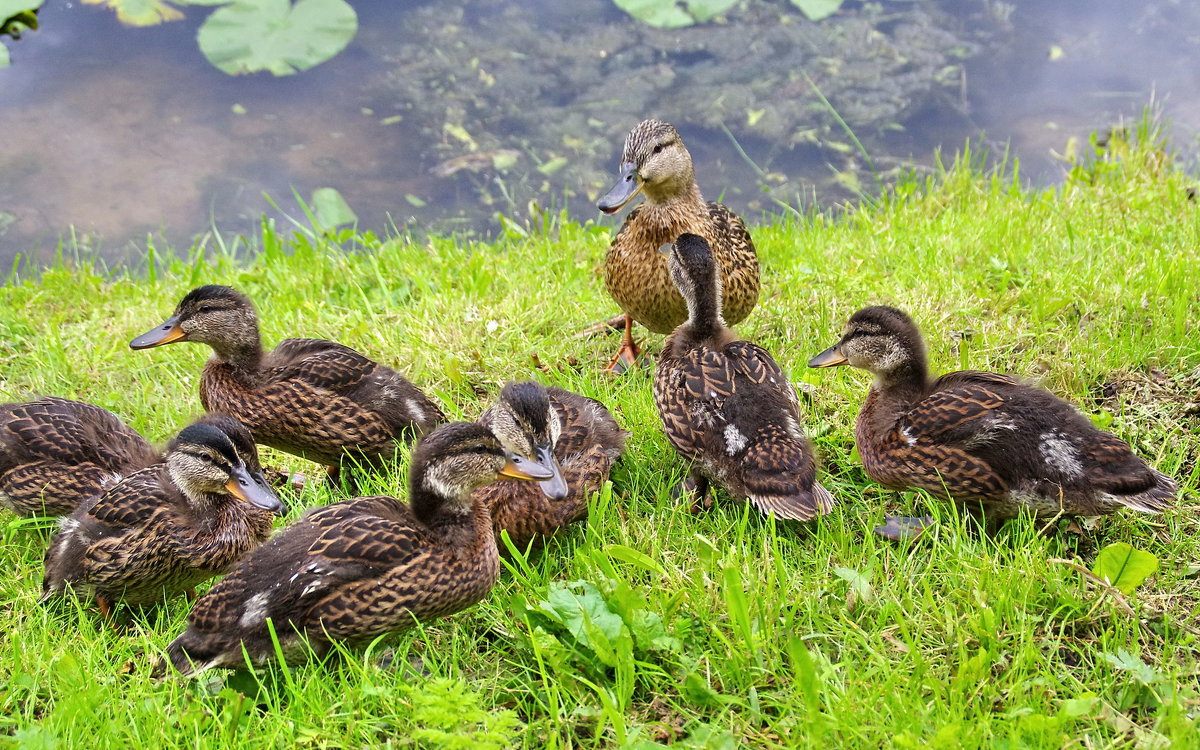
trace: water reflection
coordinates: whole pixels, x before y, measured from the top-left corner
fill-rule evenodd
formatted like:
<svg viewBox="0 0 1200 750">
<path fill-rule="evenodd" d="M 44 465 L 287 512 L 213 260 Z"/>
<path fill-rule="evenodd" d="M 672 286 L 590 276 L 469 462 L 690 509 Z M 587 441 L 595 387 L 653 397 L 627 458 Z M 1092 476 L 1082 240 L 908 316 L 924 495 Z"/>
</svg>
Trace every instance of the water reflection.
<svg viewBox="0 0 1200 750">
<path fill-rule="evenodd" d="M 137 258 L 149 233 L 180 247 L 215 224 L 224 232 L 250 232 L 262 212 L 274 213 L 264 193 L 298 216 L 292 190 L 305 197 L 325 185 L 340 189 L 367 228 L 382 230 L 391 221 L 417 229 L 492 230 L 494 211 L 521 213 L 530 199 L 567 205 L 578 218 L 596 217 L 589 200 L 611 180 L 623 134 L 640 116 L 660 116 L 678 124 L 695 157 L 703 190 L 749 215 L 805 200 L 825 205 L 853 196 L 855 170 L 867 165 L 826 112 L 812 110 L 813 132 L 806 134 L 790 104 L 811 106 L 805 81 L 788 68 L 790 86 L 760 87 L 804 45 L 819 51 L 828 40 L 806 28 L 745 39 L 731 25 L 686 29 L 630 46 L 629 38 L 644 31 L 605 0 L 516 2 L 431 0 L 422 4 L 359 0 L 360 35 L 339 58 L 299 76 L 230 78 L 206 64 L 193 39 L 206 8 L 187 8 L 188 20 L 149 29 L 124 29 L 101 7 L 51 3 L 41 10 L 42 30 L 10 44 L 14 65 L 0 71 L 0 264 L 7 268 L 16 253 L 45 261 L 62 238 L 117 260 Z M 865 6 L 848 1 L 838 32 L 893 57 L 880 74 L 863 67 L 864 54 L 840 60 L 824 51 L 794 58 L 862 137 L 878 169 L 928 161 L 939 143 L 952 150 L 982 131 L 997 144 L 1011 139 L 1026 176 L 1049 181 L 1060 171 L 1049 152 L 1123 114 L 1135 115 L 1156 90 L 1184 142 L 1197 118 L 1199 9 L 1165 0 L 1134 4 L 1113 0 L 881 4 L 870 21 L 855 25 Z M 747 0 L 739 12 L 747 22 L 784 5 Z M 578 58 L 573 70 L 552 58 L 553 41 Z M 512 68 L 527 75 L 500 101 L 486 98 L 512 82 Z M 590 47 L 569 36 L 582 28 Z M 746 101 L 729 102 L 742 89 Z"/>
</svg>

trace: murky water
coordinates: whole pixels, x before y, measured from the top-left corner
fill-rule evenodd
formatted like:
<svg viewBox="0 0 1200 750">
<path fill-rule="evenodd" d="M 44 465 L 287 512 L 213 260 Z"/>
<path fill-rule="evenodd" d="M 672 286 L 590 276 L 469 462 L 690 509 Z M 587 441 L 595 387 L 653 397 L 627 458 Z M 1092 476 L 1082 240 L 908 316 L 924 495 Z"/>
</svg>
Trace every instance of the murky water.
<svg viewBox="0 0 1200 750">
<path fill-rule="evenodd" d="M 1200 118 L 1200 10 L 1173 0 L 957 1 L 863 5 L 851 1 L 826 30 L 777 23 L 787 4 L 746 0 L 729 24 L 651 33 L 604 0 L 355 1 L 361 31 L 352 46 L 332 61 L 292 78 L 230 77 L 207 65 L 193 38 L 208 8 L 186 8 L 187 20 L 147 29 L 123 28 L 106 9 L 50 0 L 40 13 L 42 29 L 10 43 L 14 65 L 0 71 L 0 265 L 7 269 L 16 255 L 44 263 L 61 243 L 119 262 L 139 258 L 149 236 L 181 247 L 215 226 L 221 233 L 250 233 L 261 214 L 282 211 L 301 218 L 293 190 L 306 200 L 317 187 L 337 187 L 367 228 L 486 232 L 496 228 L 495 212 L 521 217 L 530 204 L 566 206 L 577 219 L 598 217 L 590 203 L 612 177 L 624 132 L 641 116 L 659 116 L 679 126 L 695 157 L 702 189 L 752 216 L 804 202 L 830 206 L 873 182 L 865 161 L 827 112 L 811 108 L 813 85 L 851 122 L 881 173 L 930 162 L 937 147 L 952 151 L 982 132 L 997 152 L 1009 141 L 1026 177 L 1049 183 L 1062 171 L 1052 152 L 1123 116 L 1136 117 L 1153 96 L 1173 123 L 1176 143 L 1189 146 Z"/>
</svg>

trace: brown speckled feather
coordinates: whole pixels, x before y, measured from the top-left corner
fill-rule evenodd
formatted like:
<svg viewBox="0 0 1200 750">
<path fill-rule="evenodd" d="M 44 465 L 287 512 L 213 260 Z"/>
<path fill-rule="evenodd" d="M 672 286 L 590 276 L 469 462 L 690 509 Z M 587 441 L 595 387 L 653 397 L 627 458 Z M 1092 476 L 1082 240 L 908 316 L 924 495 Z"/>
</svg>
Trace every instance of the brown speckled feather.
<svg viewBox="0 0 1200 750">
<path fill-rule="evenodd" d="M 620 429 L 606 407 L 598 401 L 558 388 L 546 388 L 551 406 L 559 421 L 559 436 L 553 447 L 570 493 L 563 499 L 552 500 L 533 484 L 507 482 L 491 484 L 476 491 L 477 497 L 490 506 L 497 538 L 501 530 L 506 530 L 515 546 L 521 549 L 552 535 L 569 524 L 587 518 L 589 498 L 603 486 L 623 450 L 628 433 Z M 488 425 L 488 414 L 480 421 Z"/>
<path fill-rule="evenodd" d="M 677 203 L 661 205 L 645 204 L 632 210 L 612 242 L 605 259 L 604 272 L 607 290 L 623 311 L 650 330 L 659 333 L 669 333 L 687 319 L 687 309 L 683 298 L 672 283 L 665 254 L 658 251 L 661 245 L 674 242 L 681 233 L 689 232 L 704 237 L 712 244 L 721 274 L 725 319 L 733 325 L 747 317 L 757 302 L 759 290 L 759 267 L 754 244 L 741 219 L 721 204 L 710 202 L 701 204 Z"/>
<path fill-rule="evenodd" d="M 368 456 L 389 456 L 394 453 L 396 440 L 405 441 L 445 420 L 439 407 L 401 375 L 346 347 L 327 341 L 288 339 L 267 356 L 259 373 L 242 374 L 229 364 L 213 358 L 206 366 L 201 380 L 201 400 L 207 409 L 231 413 L 246 423 L 260 443 L 322 463 L 336 465 L 347 450 L 360 450 Z"/>
<path fill-rule="evenodd" d="M 832 510 L 833 497 L 817 481 L 814 454 L 800 431 L 798 405 L 795 392 L 783 371 L 764 349 L 747 341 L 733 341 L 715 349 L 703 346 L 680 352 L 674 336 L 670 338 L 659 361 L 654 384 L 654 395 L 667 436 L 680 455 L 736 497 L 747 499 L 763 512 L 773 512 L 780 518 L 807 520 Z"/>
<path fill-rule="evenodd" d="M 412 627 L 416 622 L 461 610 L 484 598 L 498 578 L 499 562 L 487 506 L 470 502 L 470 491 L 494 479 L 505 463 L 505 454 L 496 438 L 482 426 L 455 422 L 432 431 L 415 450 L 409 480 L 412 506 L 387 496 L 356 498 L 314 510 L 246 557 L 193 606 L 187 630 L 168 646 L 169 662 L 185 673 L 215 666 L 236 666 L 243 663 L 243 648 L 255 664 L 274 658 L 273 627 L 287 660 L 299 660 L 306 654 L 305 643 L 317 654 L 327 653 L 334 639 L 359 642 Z"/>
<path fill-rule="evenodd" d="M 952 372 L 930 381 L 919 331 L 905 313 L 893 308 L 871 306 L 854 314 L 841 341 L 830 350 L 850 363 L 876 373 L 876 379 L 857 419 L 856 442 L 868 476 L 891 488 L 918 487 L 972 506 L 982 506 L 993 519 L 1007 519 L 1025 510 L 1036 516 L 1107 514 L 1125 506 L 1145 512 L 1159 512 L 1173 502 L 1178 485 L 1136 456 L 1125 442 L 1097 428 L 1073 406 L 1046 391 L 1001 374 L 975 371 Z"/>
<path fill-rule="evenodd" d="M 47 550 L 45 590 L 52 594 L 69 584 L 76 594 L 122 600 L 131 604 L 152 603 L 181 592 L 227 570 L 242 555 L 265 540 L 271 529 L 273 514 L 238 501 L 224 504 L 211 516 L 200 516 L 190 507 L 169 476 L 164 463 L 139 470 L 69 516 Z"/>
<path fill-rule="evenodd" d="M 57 398 L 46 398 L 37 401 L 0 406 L 0 503 L 21 515 L 67 515 L 84 500 L 97 494 L 120 479 L 123 475 L 149 465 L 159 459 L 159 453 L 139 434 L 110 412 L 89 404 Z"/>
</svg>

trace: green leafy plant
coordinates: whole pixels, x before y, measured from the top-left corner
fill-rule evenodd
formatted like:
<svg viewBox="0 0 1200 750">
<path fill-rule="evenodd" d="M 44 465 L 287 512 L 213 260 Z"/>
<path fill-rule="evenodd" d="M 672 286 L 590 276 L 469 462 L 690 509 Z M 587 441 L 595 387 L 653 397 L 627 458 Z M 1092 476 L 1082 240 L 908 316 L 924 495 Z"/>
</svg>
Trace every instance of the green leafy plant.
<svg viewBox="0 0 1200 750">
<path fill-rule="evenodd" d="M 211 13 L 199 30 L 197 40 L 202 53 L 217 68 L 231 75 L 268 71 L 277 76 L 288 75 L 308 69 L 328 60 L 340 53 L 357 34 L 357 15 L 346 0 L 237 0 L 83 0 L 87 4 L 104 5 L 114 10 L 122 23 L 132 26 L 149 26 L 182 19 L 184 15 L 178 6 L 222 6 Z M 31 0 L 17 0 L 26 4 Z"/>
<path fill-rule="evenodd" d="M 214 66 L 231 75 L 267 71 L 279 77 L 306 70 L 337 55 L 354 37 L 357 31 L 357 17 L 352 7 L 344 0 L 299 0 L 294 5 L 288 0 L 239 0 L 214 11 L 200 28 L 197 37 L 201 51 Z"/>
<path fill-rule="evenodd" d="M 1098 577 L 1128 596 L 1132 592 L 1159 569 L 1159 560 L 1150 553 L 1137 549 L 1124 542 L 1109 545 L 1100 551 L 1092 568 L 1092 572 Z"/>
<path fill-rule="evenodd" d="M 705 22 L 733 7 L 740 0 L 614 0 L 616 5 L 630 15 L 649 25 L 661 28 L 679 28 Z"/>
<path fill-rule="evenodd" d="M 8 35 L 14 40 L 19 39 L 26 30 L 38 30 L 38 19 L 35 11 L 43 4 L 45 0 L 0 0 L 0 36 Z M 5 45 L 0 42 L 0 68 L 7 67 L 11 61 L 10 53 Z"/>
</svg>

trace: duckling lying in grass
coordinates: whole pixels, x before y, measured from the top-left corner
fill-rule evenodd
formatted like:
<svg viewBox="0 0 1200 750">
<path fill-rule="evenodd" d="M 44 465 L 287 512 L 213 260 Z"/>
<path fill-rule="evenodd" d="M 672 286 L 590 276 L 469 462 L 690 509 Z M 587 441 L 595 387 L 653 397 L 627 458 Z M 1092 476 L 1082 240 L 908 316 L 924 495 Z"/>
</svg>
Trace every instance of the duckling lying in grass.
<svg viewBox="0 0 1200 750">
<path fill-rule="evenodd" d="M 333 640 L 360 642 L 465 609 L 486 596 L 498 578 L 499 560 L 489 509 L 472 491 L 501 478 L 549 480 L 553 473 L 528 462 L 516 463 L 487 428 L 475 423 L 452 423 L 435 429 L 416 446 L 409 472 L 409 505 L 389 496 L 361 497 L 315 509 L 251 554 L 197 602 L 189 616 L 188 627 L 167 649 L 169 662 L 185 674 L 213 667 L 237 667 L 245 664 L 244 650 L 253 664 L 274 659 L 272 628 L 288 662 L 304 658 L 306 643 L 318 655 L 328 652 Z"/>
<path fill-rule="evenodd" d="M 1042 389 L 1021 383 L 1006 375 L 975 371 L 952 372 L 931 380 L 923 340 L 910 316 L 892 307 L 877 306 L 861 309 L 850 318 L 838 343 L 812 359 L 810 367 L 852 366 L 870 371 L 875 377 L 856 422 L 856 444 L 868 476 L 892 489 L 918 488 L 953 499 L 975 512 L 982 510 L 993 523 L 1015 517 L 1024 510 L 1037 517 L 1102 515 L 1124 508 L 1158 514 L 1173 502 L 1178 488 L 1172 479 L 1148 466 L 1124 441 L 1097 428 L 1072 405 Z M 893 519 L 879 530 L 921 526 L 905 519 Z"/>
<path fill-rule="evenodd" d="M 168 446 L 163 461 L 134 472 L 103 493 L 81 504 L 63 523 L 46 553 L 42 601 L 69 590 L 80 596 L 95 597 L 103 614 L 108 615 L 115 599 L 133 605 L 150 604 L 185 591 L 229 569 L 245 553 L 262 543 L 271 531 L 273 516 L 283 507 L 262 476 L 250 433 L 234 419 L 222 415 L 209 417 L 184 429 Z"/>
<path fill-rule="evenodd" d="M 708 242 L 694 234 L 682 234 L 670 248 L 670 271 L 688 307 L 689 317 L 666 341 L 654 379 L 654 397 L 666 434 L 680 455 L 694 466 L 682 489 L 695 495 L 695 503 L 707 503 L 710 479 L 725 488 L 731 495 L 749 500 L 759 510 L 783 519 L 808 520 L 831 511 L 835 500 L 817 480 L 814 453 L 800 430 L 798 399 L 788 378 L 768 352 L 753 343 L 737 339 L 721 317 L 720 279 Z"/>
<path fill-rule="evenodd" d="M 515 546 L 522 549 L 587 516 L 589 499 L 606 481 L 613 465 L 622 453 L 628 433 L 620 429 L 606 407 L 596 400 L 556 387 L 548 388 L 534 382 L 507 383 L 501 391 L 499 402 L 480 417 L 480 422 L 491 429 L 510 453 L 529 458 L 554 474 L 551 479 L 532 486 L 526 483 L 508 482 L 490 484 L 475 492 L 490 508 L 496 533 L 506 529 Z"/>
<path fill-rule="evenodd" d="M 704 201 L 695 178 L 693 160 L 674 126 L 659 120 L 645 120 L 633 128 L 627 136 L 622 153 L 618 183 L 596 204 L 601 211 L 611 215 L 629 203 L 639 193 L 645 194 L 645 203 L 631 211 L 613 240 L 603 263 L 607 290 L 625 314 L 623 344 L 608 368 L 618 373 L 636 362 L 641 350 L 632 339 L 632 325 L 635 320 L 653 332 L 668 334 L 687 319 L 687 305 L 676 289 L 660 248 L 684 233 L 698 234 L 709 242 L 721 277 L 722 308 L 727 321 L 735 324 L 749 315 L 757 301 L 759 289 L 759 266 L 754 244 L 742 220 L 723 204 Z"/>
<path fill-rule="evenodd" d="M 395 456 L 398 442 L 405 443 L 446 420 L 440 408 L 406 378 L 352 349 L 331 341 L 311 339 L 284 339 L 268 354 L 262 349 L 256 312 L 249 299 L 228 286 L 203 286 L 186 295 L 166 322 L 129 342 L 132 349 L 145 349 L 183 340 L 209 344 L 214 351 L 201 376 L 200 399 L 207 410 L 228 413 L 245 423 L 257 442 L 333 467 L 340 467 L 348 457 L 376 465 Z"/>
<path fill-rule="evenodd" d="M 155 463 L 162 457 L 142 436 L 109 411 L 87 403 L 52 397 L 29 402 L 0 405 L 0 504 L 23 516 L 70 514 L 82 502 L 119 481 L 124 475 Z"/>
</svg>

